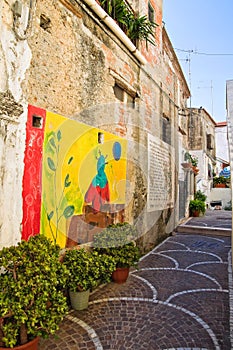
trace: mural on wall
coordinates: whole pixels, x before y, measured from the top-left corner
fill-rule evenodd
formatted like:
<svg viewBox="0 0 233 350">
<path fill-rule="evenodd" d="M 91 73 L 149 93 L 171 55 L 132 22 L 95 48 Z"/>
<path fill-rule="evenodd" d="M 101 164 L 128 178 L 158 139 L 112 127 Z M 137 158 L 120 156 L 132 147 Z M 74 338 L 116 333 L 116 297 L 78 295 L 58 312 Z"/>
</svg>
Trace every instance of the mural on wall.
<svg viewBox="0 0 233 350">
<path fill-rule="evenodd" d="M 44 233 L 52 239 L 62 247 L 74 245 L 91 241 L 94 235 L 115 220 L 123 221 L 125 197 L 126 169 L 127 161 L 126 157 L 127 141 L 112 134 L 51 112 L 40 110 L 29 106 L 27 134 L 28 133 L 25 156 L 24 193 L 23 200 L 24 204 L 23 211 L 28 214 L 24 216 L 22 238 L 26 239 L 32 234 Z M 29 165 L 27 166 L 28 151 L 31 147 L 32 141 L 38 133 L 44 135 L 40 147 L 40 158 L 36 153 L 33 162 L 38 164 L 36 177 L 31 176 L 29 181 Z M 29 198 L 33 188 L 37 189 L 37 199 L 30 202 Z M 40 126 L 35 126 L 35 115 L 38 120 Z M 38 213 L 35 221 L 35 211 Z M 30 151 L 33 155 L 34 148 Z"/>
<path fill-rule="evenodd" d="M 110 194 L 108 180 L 105 171 L 106 161 L 106 157 L 102 156 L 100 151 L 100 155 L 97 159 L 97 173 L 96 175 L 91 182 L 91 183 L 86 193 L 84 198 L 85 202 L 90 203 L 92 203 L 93 210 L 97 212 L 101 210 L 102 205 L 104 205 L 106 201 L 108 203 L 110 200 Z"/>
<path fill-rule="evenodd" d="M 23 189 L 22 193 L 23 199 L 23 209 L 22 232 L 22 239 L 27 240 L 30 236 L 40 233 L 41 194 L 41 176 L 42 154 L 44 135 L 44 129 L 46 114 L 46 110 L 29 105 L 28 108 L 28 117 L 26 127 L 26 145 L 24 163 Z"/>
</svg>

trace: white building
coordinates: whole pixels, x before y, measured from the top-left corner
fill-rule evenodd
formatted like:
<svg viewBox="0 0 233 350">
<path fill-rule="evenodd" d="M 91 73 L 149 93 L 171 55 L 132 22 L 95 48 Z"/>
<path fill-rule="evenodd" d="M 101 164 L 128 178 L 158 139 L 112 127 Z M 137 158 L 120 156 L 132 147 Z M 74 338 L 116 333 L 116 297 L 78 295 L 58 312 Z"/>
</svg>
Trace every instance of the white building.
<svg viewBox="0 0 233 350">
<path fill-rule="evenodd" d="M 216 175 L 219 176 L 222 169 L 229 165 L 229 152 L 228 139 L 227 126 L 227 122 L 226 121 L 222 122 L 216 123 L 215 130 L 216 153 Z"/>
</svg>

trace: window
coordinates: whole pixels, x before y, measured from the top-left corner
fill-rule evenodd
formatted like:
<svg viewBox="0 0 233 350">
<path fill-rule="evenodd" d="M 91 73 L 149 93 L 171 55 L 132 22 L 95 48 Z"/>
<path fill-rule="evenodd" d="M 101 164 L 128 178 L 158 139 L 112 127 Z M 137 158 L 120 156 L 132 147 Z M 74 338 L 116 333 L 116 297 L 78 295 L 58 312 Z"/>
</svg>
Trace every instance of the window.
<svg viewBox="0 0 233 350">
<path fill-rule="evenodd" d="M 148 6 L 148 18 L 150 22 L 155 22 L 155 13 L 154 9 L 149 1 Z"/>
<path fill-rule="evenodd" d="M 162 140 L 167 143 L 170 144 L 171 144 L 171 125 L 170 120 L 164 113 L 161 119 L 161 132 Z"/>
<path fill-rule="evenodd" d="M 103 144 L 104 142 L 104 134 L 102 132 L 98 132 L 98 142 L 99 144 Z"/>
<path fill-rule="evenodd" d="M 214 148 L 214 139 L 213 135 L 209 134 L 207 134 L 207 149 L 209 150 L 213 150 Z"/>
<path fill-rule="evenodd" d="M 119 101 L 124 102 L 128 104 L 133 108 L 135 108 L 135 97 L 130 94 L 120 86 L 116 83 L 113 88 L 115 96 Z"/>
<path fill-rule="evenodd" d="M 124 89 L 123 89 L 119 86 L 116 84 L 115 85 L 113 88 L 114 92 L 116 98 L 121 101 L 124 102 Z"/>
<path fill-rule="evenodd" d="M 35 115 L 33 115 L 32 118 L 32 125 L 33 127 L 41 129 L 42 128 L 42 124 L 43 120 L 41 116 Z"/>
</svg>

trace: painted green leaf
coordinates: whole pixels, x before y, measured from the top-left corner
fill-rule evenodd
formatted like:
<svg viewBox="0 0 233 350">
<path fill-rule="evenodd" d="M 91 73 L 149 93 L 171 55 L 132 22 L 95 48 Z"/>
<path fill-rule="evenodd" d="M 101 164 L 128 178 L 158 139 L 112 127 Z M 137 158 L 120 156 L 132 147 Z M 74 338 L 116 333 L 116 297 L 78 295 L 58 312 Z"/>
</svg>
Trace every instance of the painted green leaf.
<svg viewBox="0 0 233 350">
<path fill-rule="evenodd" d="M 49 168 L 53 171 L 56 171 L 56 168 L 53 160 L 49 157 L 48 156 L 47 160 Z"/>
<path fill-rule="evenodd" d="M 68 165 L 69 164 L 73 161 L 73 156 L 71 156 L 68 161 Z"/>
<path fill-rule="evenodd" d="M 64 184 L 65 187 L 69 187 L 71 183 L 71 181 L 69 181 L 69 174 L 67 174 L 65 179 Z"/>
<path fill-rule="evenodd" d="M 72 205 L 68 206 L 67 206 L 64 210 L 63 214 L 66 219 L 67 219 L 73 215 L 74 211 L 74 206 Z"/>
<path fill-rule="evenodd" d="M 62 140 L 61 139 L 61 131 L 59 130 L 58 129 L 57 136 L 58 141 Z"/>
<path fill-rule="evenodd" d="M 54 211 L 51 211 L 50 214 L 47 215 L 48 220 L 50 221 L 54 214 Z"/>
<path fill-rule="evenodd" d="M 56 146 L 54 138 L 52 137 L 49 141 L 51 145 L 55 148 L 56 148 Z"/>
</svg>

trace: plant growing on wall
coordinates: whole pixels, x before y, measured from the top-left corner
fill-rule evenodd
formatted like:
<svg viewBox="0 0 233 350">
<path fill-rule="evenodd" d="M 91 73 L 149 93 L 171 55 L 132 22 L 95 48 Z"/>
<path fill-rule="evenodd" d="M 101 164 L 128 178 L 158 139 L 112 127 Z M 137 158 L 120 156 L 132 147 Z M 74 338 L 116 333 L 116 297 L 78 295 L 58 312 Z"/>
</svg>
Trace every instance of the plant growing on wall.
<svg viewBox="0 0 233 350">
<path fill-rule="evenodd" d="M 53 183 L 52 184 L 54 191 L 54 197 L 53 199 L 54 207 L 51 211 L 47 212 L 47 217 L 49 224 L 50 230 L 55 244 L 56 243 L 58 234 L 59 226 L 60 222 L 63 217 L 66 219 L 70 218 L 74 212 L 74 205 L 67 205 L 65 195 L 67 190 L 71 184 L 70 177 L 69 173 L 66 174 L 63 183 L 63 187 L 60 195 L 58 195 L 57 184 L 57 173 L 60 166 L 59 162 L 59 158 L 60 148 L 62 136 L 60 130 L 58 130 L 57 133 L 52 133 L 49 139 L 49 145 L 52 152 L 53 157 L 47 156 L 47 164 L 49 169 L 52 174 Z M 66 165 L 70 165 L 73 161 L 73 157 L 70 157 Z M 55 227 L 55 232 L 54 230 L 51 221 L 54 217 Z"/>
<path fill-rule="evenodd" d="M 101 0 L 100 3 L 100 4 L 103 8 L 108 14 L 110 16 L 119 23 L 126 24 L 125 21 L 128 11 L 128 9 L 124 1 L 125 0 Z"/>
<path fill-rule="evenodd" d="M 155 45 L 154 36 L 154 30 L 157 26 L 157 24 L 153 22 L 149 21 L 146 15 L 133 14 L 132 12 L 129 12 L 125 20 L 126 24 L 126 33 L 129 38 L 137 45 L 137 41 L 146 41 L 146 45 L 147 45 L 149 41 L 152 45 Z"/>
<path fill-rule="evenodd" d="M 146 41 L 147 45 L 149 41 L 153 45 L 155 45 L 154 36 L 154 30 L 157 26 L 156 22 L 149 21 L 146 15 L 141 15 L 133 12 L 127 5 L 124 0 L 100 0 L 100 4 L 103 8 L 108 14 L 110 16 L 115 20 L 116 20 L 121 28 L 136 46 L 138 41 Z"/>
</svg>

